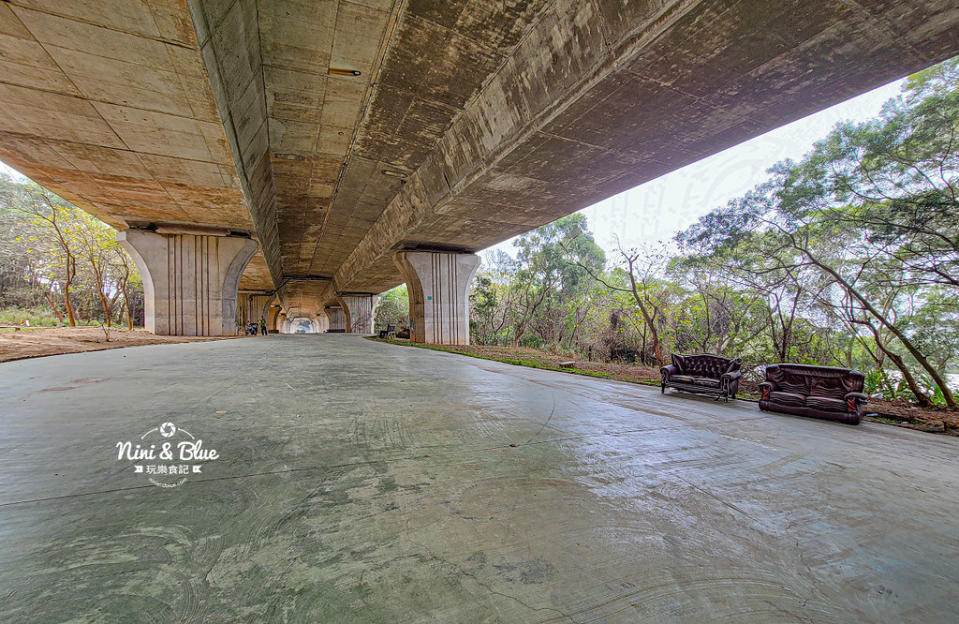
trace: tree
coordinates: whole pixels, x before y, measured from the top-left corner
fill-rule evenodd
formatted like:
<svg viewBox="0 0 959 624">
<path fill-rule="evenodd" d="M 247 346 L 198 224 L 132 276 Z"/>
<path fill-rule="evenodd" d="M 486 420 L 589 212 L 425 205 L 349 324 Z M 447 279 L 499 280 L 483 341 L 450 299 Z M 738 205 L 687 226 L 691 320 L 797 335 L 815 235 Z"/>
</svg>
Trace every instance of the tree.
<svg viewBox="0 0 959 624">
<path fill-rule="evenodd" d="M 587 227 L 585 215 L 573 214 L 536 229 L 522 236 L 516 241 L 518 270 L 510 287 L 511 319 L 514 346 L 518 346 L 531 325 L 538 319 L 543 322 L 539 329 L 540 340 L 545 343 L 560 343 L 569 327 L 558 321 L 568 315 L 577 298 L 589 288 L 591 281 L 590 272 L 600 271 L 605 263 L 605 255 L 595 242 Z"/>
<path fill-rule="evenodd" d="M 38 245 L 37 249 L 49 256 L 48 271 L 46 276 L 51 282 L 51 294 L 59 289 L 70 326 L 76 326 L 76 316 L 71 296 L 71 289 L 77 276 L 77 251 L 78 243 L 75 224 L 76 217 L 75 210 L 44 190 L 34 187 L 23 187 L 18 190 L 19 197 L 16 205 L 29 216 L 34 224 L 46 230 L 48 236 L 42 237 L 35 236 L 30 240 Z M 58 309 L 51 296 L 47 296 L 51 307 Z"/>
</svg>

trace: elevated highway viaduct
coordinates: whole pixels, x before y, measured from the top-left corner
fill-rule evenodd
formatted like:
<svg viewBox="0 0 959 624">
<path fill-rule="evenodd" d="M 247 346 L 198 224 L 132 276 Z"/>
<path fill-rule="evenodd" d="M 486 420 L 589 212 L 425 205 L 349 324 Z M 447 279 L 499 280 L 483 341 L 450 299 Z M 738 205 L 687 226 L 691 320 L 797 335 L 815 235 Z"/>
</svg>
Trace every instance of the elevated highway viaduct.
<svg viewBox="0 0 959 624">
<path fill-rule="evenodd" d="M 375 294 L 405 281 L 409 286 L 415 341 L 450 343 L 468 342 L 467 284 L 478 263 L 474 252 L 959 52 L 959 5 L 949 0 L 513 0 L 9 0 L 0 6 L 0 158 L 44 186 L 114 226 L 144 275 L 149 329 L 166 334 L 232 334 L 239 288 L 245 315 L 267 314 L 273 322 L 307 321 L 315 327 L 370 332 Z"/>
</svg>

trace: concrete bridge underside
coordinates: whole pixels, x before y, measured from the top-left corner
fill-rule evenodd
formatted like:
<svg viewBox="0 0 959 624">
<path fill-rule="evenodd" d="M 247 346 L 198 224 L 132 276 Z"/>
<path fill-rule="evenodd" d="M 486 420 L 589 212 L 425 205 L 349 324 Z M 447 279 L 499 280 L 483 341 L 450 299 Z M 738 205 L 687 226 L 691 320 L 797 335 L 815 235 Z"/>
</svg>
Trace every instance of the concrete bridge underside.
<svg viewBox="0 0 959 624">
<path fill-rule="evenodd" d="M 102 0 L 97 2 L 14 0 L 0 5 L 0 159 L 119 229 L 149 228 L 150 248 L 194 246 L 196 261 L 165 260 L 158 266 L 179 277 L 174 303 L 157 300 L 155 310 L 178 309 L 189 322 L 167 323 L 172 327 L 216 327 L 214 316 L 231 309 L 204 290 L 229 291 L 229 270 L 215 267 L 202 250 L 231 247 L 241 257 L 247 245 L 212 245 L 212 238 L 253 238 L 259 246 L 234 288 L 271 292 L 317 314 L 336 304 L 352 319 L 345 296 L 368 297 L 407 280 L 414 312 L 414 340 L 460 342 L 466 292 L 456 292 L 472 273 L 470 254 L 788 122 L 959 52 L 959 7 L 952 0 L 722 0 L 533 0 L 504 3 L 481 0 L 331 0 L 319 2 L 284 0 Z M 188 271 L 209 266 L 205 280 L 191 281 Z M 432 293 L 454 292 L 441 304 Z"/>
</svg>

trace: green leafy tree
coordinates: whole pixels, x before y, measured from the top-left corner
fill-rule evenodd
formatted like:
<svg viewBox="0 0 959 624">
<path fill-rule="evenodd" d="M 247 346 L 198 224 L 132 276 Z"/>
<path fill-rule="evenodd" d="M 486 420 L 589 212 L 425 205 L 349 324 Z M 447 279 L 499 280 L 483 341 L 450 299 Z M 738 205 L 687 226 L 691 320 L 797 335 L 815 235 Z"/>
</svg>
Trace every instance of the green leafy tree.
<svg viewBox="0 0 959 624">
<path fill-rule="evenodd" d="M 408 292 L 406 284 L 401 285 L 389 290 L 382 294 L 376 308 L 374 318 L 375 326 L 385 328 L 391 324 L 398 327 L 409 325 L 409 303 Z"/>
</svg>

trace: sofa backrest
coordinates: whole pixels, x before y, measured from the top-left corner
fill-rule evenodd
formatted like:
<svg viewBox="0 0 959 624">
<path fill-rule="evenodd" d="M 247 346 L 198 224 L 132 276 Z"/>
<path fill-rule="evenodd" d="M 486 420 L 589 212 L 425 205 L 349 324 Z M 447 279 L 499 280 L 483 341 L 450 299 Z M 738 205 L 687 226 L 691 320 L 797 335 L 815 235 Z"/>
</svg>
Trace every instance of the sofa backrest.
<svg viewBox="0 0 959 624">
<path fill-rule="evenodd" d="M 724 373 L 740 370 L 741 359 L 732 359 L 713 354 L 696 354 L 686 355 L 672 354 L 672 362 L 681 373 L 690 375 L 720 379 Z"/>
<path fill-rule="evenodd" d="M 819 396 L 842 399 L 848 392 L 862 392 L 864 385 L 864 373 L 854 370 L 832 367 L 797 364 L 782 363 L 767 366 L 765 372 L 766 380 L 772 382 L 779 391 L 792 392 L 809 396 Z"/>
</svg>

